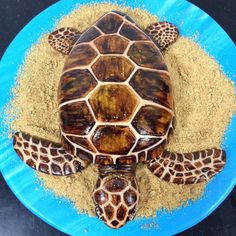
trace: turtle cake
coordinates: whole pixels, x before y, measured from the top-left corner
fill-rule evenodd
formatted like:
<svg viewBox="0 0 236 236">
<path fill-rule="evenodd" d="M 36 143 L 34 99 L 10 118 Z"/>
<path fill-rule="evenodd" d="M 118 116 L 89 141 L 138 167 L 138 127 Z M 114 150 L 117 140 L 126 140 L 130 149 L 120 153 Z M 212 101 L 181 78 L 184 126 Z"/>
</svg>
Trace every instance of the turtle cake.
<svg viewBox="0 0 236 236">
<path fill-rule="evenodd" d="M 175 42 L 179 34 L 178 29 L 173 24 L 166 22 L 161 22 L 151 25 L 144 31 L 127 15 L 117 11 L 112 11 L 103 16 L 84 32 L 68 27 L 59 29 L 49 34 L 48 43 L 59 52 L 68 55 L 64 67 L 59 84 L 58 98 L 61 138 L 61 143 L 56 143 L 21 132 L 14 133 L 14 149 L 23 161 L 31 167 L 46 174 L 61 176 L 67 176 L 82 171 L 91 164 L 95 164 L 98 169 L 98 178 L 92 194 L 97 216 L 111 228 L 118 228 L 122 226 L 128 221 L 133 219 L 137 211 L 139 202 L 139 189 L 135 174 L 136 164 L 143 164 L 155 175 L 162 180 L 178 184 L 194 184 L 204 181 L 208 181 L 214 176 L 221 171 L 225 164 L 226 156 L 224 151 L 214 148 L 190 153 L 179 154 L 167 151 L 165 147 L 174 128 L 175 119 L 173 98 L 171 87 L 171 78 L 161 52 L 171 44 Z"/>
</svg>

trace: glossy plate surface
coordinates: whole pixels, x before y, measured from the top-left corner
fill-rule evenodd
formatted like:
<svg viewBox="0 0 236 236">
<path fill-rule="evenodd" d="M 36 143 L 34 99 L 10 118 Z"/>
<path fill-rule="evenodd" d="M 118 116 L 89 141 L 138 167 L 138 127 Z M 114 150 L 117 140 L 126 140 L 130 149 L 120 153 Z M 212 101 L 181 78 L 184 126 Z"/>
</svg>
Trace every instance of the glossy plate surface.
<svg viewBox="0 0 236 236">
<path fill-rule="evenodd" d="M 171 213 L 165 213 L 157 212 L 158 217 L 150 219 L 136 219 L 120 229 L 116 230 L 112 230 L 105 226 L 101 221 L 94 217 L 90 217 L 85 214 L 78 214 L 71 203 L 67 199 L 58 198 L 51 192 L 45 190 L 40 182 L 36 177 L 35 172 L 21 161 L 15 153 L 12 147 L 12 140 L 8 139 L 7 128 L 1 121 L 0 134 L 0 169 L 6 181 L 14 193 L 25 206 L 42 219 L 58 229 L 70 235 L 91 235 L 102 236 L 111 234 L 114 235 L 134 235 L 135 233 L 140 236 L 155 235 L 172 235 L 182 231 L 192 226 L 200 221 L 210 214 L 227 196 L 235 185 L 236 181 L 236 131 L 236 116 L 234 116 L 225 134 L 226 140 L 221 144 L 227 154 L 227 164 L 223 171 L 212 181 L 208 184 L 204 196 L 199 200 L 191 204 L 187 207 L 178 209 Z M 236 53 L 236 49 L 234 44 L 229 37 L 219 25 L 203 11 L 191 4 L 183 0 L 148 0 L 138 1 L 126 0 L 125 5 L 133 7 L 145 7 L 150 13 L 158 15 L 158 18 L 167 20 L 177 25 L 182 35 L 190 37 L 194 37 L 196 42 L 218 61 L 224 71 L 230 79 L 236 81 L 236 63 L 235 59 Z M 62 0 L 41 13 L 36 17 L 21 31 L 8 48 L 3 57 L 0 63 L 0 116 L 4 116 L 3 112 L 5 104 L 11 99 L 10 92 L 11 87 L 15 85 L 15 80 L 19 67 L 23 62 L 25 56 L 28 50 L 37 40 L 44 33 L 52 30 L 57 19 L 68 13 L 80 4 L 88 3 L 91 1 L 83 0 Z M 140 226 L 154 222 L 159 226 L 147 229 L 144 229 Z M 117 1 L 118 4 L 124 4 L 124 1 Z M 103 2 L 99 0 L 95 2 Z"/>
</svg>

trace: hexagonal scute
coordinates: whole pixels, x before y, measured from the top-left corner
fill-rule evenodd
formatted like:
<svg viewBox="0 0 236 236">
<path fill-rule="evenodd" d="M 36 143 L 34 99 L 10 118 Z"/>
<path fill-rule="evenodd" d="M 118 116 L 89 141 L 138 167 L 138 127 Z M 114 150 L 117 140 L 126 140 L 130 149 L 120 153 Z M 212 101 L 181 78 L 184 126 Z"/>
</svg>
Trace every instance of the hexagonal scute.
<svg viewBox="0 0 236 236">
<path fill-rule="evenodd" d="M 126 155 L 135 143 L 135 137 L 131 130 L 127 127 L 123 126 L 98 126 L 92 136 L 92 142 L 99 152 L 109 154 L 115 154 Z"/>
<path fill-rule="evenodd" d="M 132 24 L 128 22 L 125 22 L 120 31 L 120 34 L 125 37 L 131 40 L 137 41 L 140 40 L 149 40 L 149 39 L 144 32 L 140 29 L 137 28 L 139 27 L 136 27 Z"/>
<path fill-rule="evenodd" d="M 134 68 L 134 66 L 128 59 L 124 57 L 112 56 L 102 56 L 92 65 L 92 69 L 98 80 L 105 82 L 123 82 L 128 79 Z"/>
<path fill-rule="evenodd" d="M 105 54 L 114 53 L 119 54 L 123 54 L 129 43 L 129 41 L 117 35 L 105 35 L 101 37 L 100 37 L 94 41 L 94 43 L 98 49 L 100 53 Z"/>
<path fill-rule="evenodd" d="M 134 93 L 125 85 L 108 84 L 106 85 L 102 85 L 95 90 L 89 98 L 89 102 L 98 121 L 105 122 L 109 122 L 128 121 L 132 115 L 136 108 L 138 104 L 138 99 Z"/>
<path fill-rule="evenodd" d="M 173 108 L 173 97 L 171 91 L 171 87 L 170 78 L 168 74 L 164 72 L 158 71 L 151 71 L 139 69 L 135 73 L 131 79 L 129 83 L 139 95 L 143 98 L 147 100 L 150 100 L 171 109 Z"/>
<path fill-rule="evenodd" d="M 95 123 L 87 105 L 86 102 L 73 102 L 75 103 L 67 104 L 65 105 L 60 108 L 60 112 L 61 126 L 63 132 L 70 134 L 85 135 L 89 133 L 90 129 L 91 130 Z"/>
<path fill-rule="evenodd" d="M 141 107 L 141 108 L 133 119 L 132 124 L 137 131 L 142 135 L 153 135 L 160 136 L 165 135 L 172 119 L 172 114 L 166 110 L 159 107 L 154 106 L 150 105 L 148 105 Z"/>
<path fill-rule="evenodd" d="M 123 19 L 119 16 L 113 13 L 108 13 L 99 20 L 98 20 L 97 24 L 96 24 L 98 28 L 106 34 L 116 33 L 123 22 Z"/>
<path fill-rule="evenodd" d="M 85 42 L 89 42 L 93 40 L 101 35 L 100 31 L 93 26 L 90 28 L 81 35 L 76 43 L 77 44 Z"/>
<path fill-rule="evenodd" d="M 130 48 L 128 52 L 128 56 L 137 64 L 140 66 L 146 67 L 154 69 L 163 70 L 167 70 L 167 67 L 164 61 L 164 59 L 162 55 L 158 49 L 153 43 L 149 42 L 135 42 Z"/>
<path fill-rule="evenodd" d="M 97 54 L 97 52 L 88 44 L 79 44 L 79 45 L 73 48 L 68 57 L 65 63 L 64 67 L 64 71 L 70 69 L 74 67 L 83 66 L 87 66 L 96 58 Z"/>
<path fill-rule="evenodd" d="M 88 70 L 84 70 L 76 69 L 77 70 L 72 70 L 67 72 L 63 74 L 60 81 L 59 90 L 59 102 L 61 103 L 75 99 L 84 97 L 97 86 L 97 82 L 92 75 Z"/>
<path fill-rule="evenodd" d="M 96 151 L 90 142 L 86 137 L 81 137 L 71 136 L 67 136 L 68 139 L 73 143 L 79 145 L 84 148 L 92 152 L 96 152 Z"/>
</svg>

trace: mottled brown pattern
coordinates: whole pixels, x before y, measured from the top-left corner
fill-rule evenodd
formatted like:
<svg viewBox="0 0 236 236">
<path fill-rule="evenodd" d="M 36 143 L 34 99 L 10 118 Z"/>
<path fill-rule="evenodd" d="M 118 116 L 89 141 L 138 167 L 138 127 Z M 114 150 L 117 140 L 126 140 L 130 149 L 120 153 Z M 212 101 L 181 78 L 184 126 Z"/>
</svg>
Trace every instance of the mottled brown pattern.
<svg viewBox="0 0 236 236">
<path fill-rule="evenodd" d="M 88 65 L 96 58 L 97 54 L 96 52 L 90 45 L 86 44 L 82 44 L 73 48 L 66 60 L 64 66 L 64 71 L 65 71 L 77 66 L 86 66 Z"/>
<path fill-rule="evenodd" d="M 63 106 L 60 110 L 61 127 L 64 132 L 72 134 L 82 135 L 86 135 L 91 129 L 95 123 L 87 105 L 86 102 L 74 102 L 76 103 L 67 104 Z"/>
<path fill-rule="evenodd" d="M 62 75 L 59 86 L 59 91 L 58 95 L 59 103 L 61 103 L 75 99 L 84 97 L 97 86 L 97 82 L 89 71 L 85 69 L 83 70 L 77 69 L 65 73 Z"/>
<path fill-rule="evenodd" d="M 132 122 L 132 124 L 134 127 L 140 134 L 145 135 L 156 135 L 160 136 L 165 135 L 171 122 L 172 116 L 169 112 L 164 109 L 155 106 L 147 105 L 148 106 L 143 106 L 139 111 L 135 117 Z"/>
<path fill-rule="evenodd" d="M 90 96 L 89 101 L 96 117 L 98 121 L 109 122 L 126 121 L 130 118 L 134 111 L 137 106 L 138 101 L 136 97 L 132 91 L 125 85 L 102 85 Z"/>
<path fill-rule="evenodd" d="M 107 34 L 116 33 L 123 22 L 123 19 L 119 16 L 117 14 L 109 13 L 104 16 L 96 23 L 97 27 L 99 27 L 103 32 Z"/>
<path fill-rule="evenodd" d="M 92 69 L 98 80 L 105 82 L 122 82 L 128 79 L 129 75 L 130 75 L 134 68 L 134 65 L 128 60 L 124 57 L 112 56 L 102 56 L 92 65 Z"/>
<path fill-rule="evenodd" d="M 145 33 L 140 30 L 139 30 L 134 27 L 129 23 L 125 23 L 122 27 L 120 31 L 120 34 L 125 37 L 131 40 L 137 41 L 142 40 L 149 40 L 149 39 L 146 35 Z"/>
<path fill-rule="evenodd" d="M 135 141 L 135 137 L 131 131 L 128 127 L 118 126 L 98 126 L 92 137 L 92 139 L 93 143 L 99 152 L 110 154 L 118 154 L 123 155 L 127 154 L 132 147 Z"/>
<path fill-rule="evenodd" d="M 105 35 L 101 37 L 100 37 L 94 41 L 94 43 L 98 49 L 101 54 L 108 54 L 110 53 L 123 54 L 128 45 L 129 41 L 117 35 Z"/>
<path fill-rule="evenodd" d="M 168 74 L 161 72 L 147 71 L 140 69 L 134 74 L 134 75 L 131 80 L 130 84 L 142 98 L 158 103 L 171 109 L 173 108 L 173 99 L 171 87 L 170 78 Z"/>
<path fill-rule="evenodd" d="M 177 153 L 173 153 L 166 151 L 158 155 L 152 160 L 148 163 L 148 167 L 150 171 L 158 177 L 166 181 L 175 183 L 180 184 L 194 184 L 199 183 L 203 181 L 208 181 L 214 176 L 222 170 L 225 164 L 226 158 L 226 153 L 222 150 L 213 148 L 201 151 L 190 153 L 181 154 Z M 204 162 L 205 160 L 209 160 L 205 163 Z M 216 162 L 212 161 L 216 159 Z"/>
<path fill-rule="evenodd" d="M 56 30 L 49 35 L 48 40 L 49 44 L 56 50 L 60 53 L 68 55 L 76 41 L 80 36 L 80 32 L 76 29 L 69 27 L 64 27 L 66 28 L 61 28 L 57 30 Z"/>
<path fill-rule="evenodd" d="M 83 147 L 92 152 L 96 152 L 96 151 L 90 142 L 86 137 L 79 137 L 71 136 L 67 136 L 67 137 L 72 143 L 77 144 Z"/>
<path fill-rule="evenodd" d="M 159 22 L 153 24 L 148 27 L 147 27 L 146 31 L 152 38 L 156 43 L 161 50 L 163 50 L 176 41 L 178 37 L 179 33 L 179 32 L 176 26 L 171 23 L 167 22 Z"/>
<path fill-rule="evenodd" d="M 149 42 L 135 42 L 130 48 L 128 52 L 128 56 L 135 62 L 140 66 L 146 67 L 148 68 L 162 70 L 166 70 L 167 72 L 167 67 L 164 61 L 164 59 L 162 55 L 155 45 L 153 43 Z"/>
<path fill-rule="evenodd" d="M 80 43 L 89 42 L 93 40 L 102 34 L 96 29 L 96 28 L 92 26 L 92 27 L 87 30 L 87 31 L 82 34 L 76 43 L 76 45 Z"/>
<path fill-rule="evenodd" d="M 137 152 L 147 148 L 153 145 L 161 140 L 162 139 L 154 138 L 140 138 L 137 143 L 134 149 L 133 148 L 133 152 Z"/>
</svg>

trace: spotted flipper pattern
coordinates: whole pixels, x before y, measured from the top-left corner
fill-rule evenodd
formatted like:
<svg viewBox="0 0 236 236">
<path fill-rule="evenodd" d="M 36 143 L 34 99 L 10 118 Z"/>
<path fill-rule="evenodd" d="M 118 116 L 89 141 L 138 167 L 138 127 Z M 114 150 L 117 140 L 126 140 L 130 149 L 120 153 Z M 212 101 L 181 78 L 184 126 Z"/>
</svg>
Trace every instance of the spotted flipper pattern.
<svg viewBox="0 0 236 236">
<path fill-rule="evenodd" d="M 49 44 L 56 50 L 64 54 L 68 55 L 71 50 L 73 46 L 80 36 L 80 32 L 77 30 L 73 28 L 67 27 L 63 28 L 61 28 L 53 32 L 49 35 L 48 40 Z"/>
<path fill-rule="evenodd" d="M 59 144 L 47 140 L 31 137 L 30 135 L 19 132 L 14 134 L 13 141 L 14 148 L 16 152 L 24 162 L 34 169 L 47 174 L 62 176 L 65 175 L 70 175 L 79 172 L 88 166 L 89 163 L 86 162 L 77 157 L 70 154 L 66 152 L 64 148 Z"/>
<path fill-rule="evenodd" d="M 209 180 L 223 169 L 226 161 L 226 156 L 225 151 L 218 149 L 213 148 L 201 151 L 189 153 L 182 154 L 176 153 L 172 153 L 168 151 L 164 151 L 160 156 L 148 162 L 148 168 L 153 174 L 162 179 L 168 182 L 180 184 L 194 184 Z"/>
<path fill-rule="evenodd" d="M 163 50 L 176 41 L 178 37 L 179 33 L 179 32 L 176 26 L 171 23 L 167 22 L 164 21 L 164 22 L 155 23 L 146 28 L 146 30 L 145 30 L 150 37 L 155 41 L 161 50 Z"/>
</svg>

